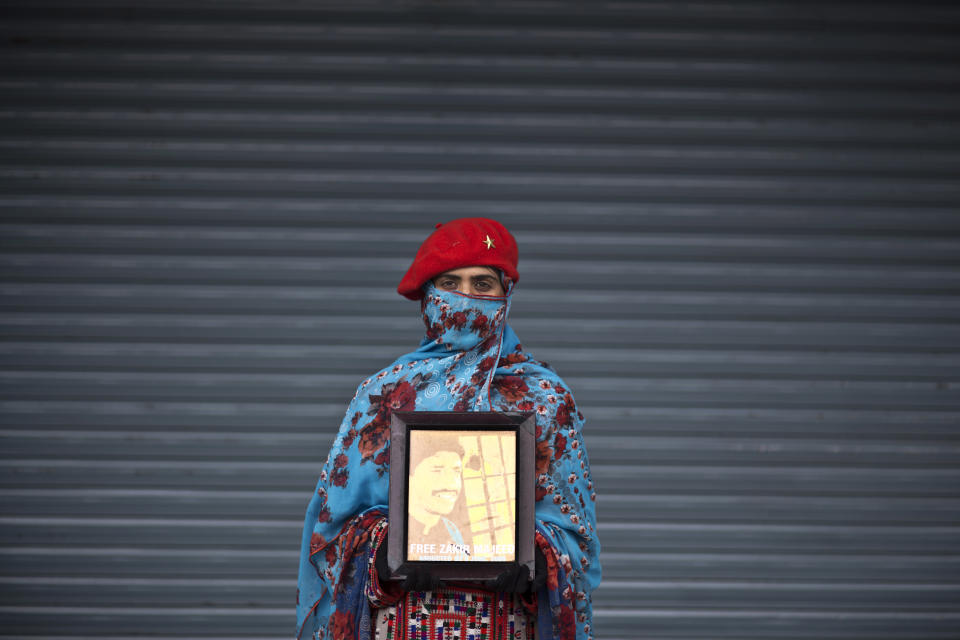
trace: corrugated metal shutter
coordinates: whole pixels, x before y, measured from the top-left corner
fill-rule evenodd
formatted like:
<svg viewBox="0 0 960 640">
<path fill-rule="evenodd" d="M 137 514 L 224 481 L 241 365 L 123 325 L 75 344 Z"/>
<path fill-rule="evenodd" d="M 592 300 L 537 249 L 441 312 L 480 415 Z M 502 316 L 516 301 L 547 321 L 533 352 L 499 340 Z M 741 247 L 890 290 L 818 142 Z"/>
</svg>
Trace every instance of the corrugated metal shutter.
<svg viewBox="0 0 960 640">
<path fill-rule="evenodd" d="M 517 233 L 523 274 L 511 321 L 531 352 L 557 366 L 588 416 L 587 440 L 599 489 L 606 580 L 596 595 L 598 638 L 960 638 L 960 468 L 958 380 L 960 252 L 957 4 L 928 2 L 446 3 L 147 2 L 7 2 L 3 10 L 0 126 L 2 229 L 2 516 L 0 637 L 290 637 L 300 522 L 320 464 L 356 382 L 419 340 L 417 311 L 392 291 L 416 247 L 435 222 L 465 215 L 496 216 Z"/>
</svg>

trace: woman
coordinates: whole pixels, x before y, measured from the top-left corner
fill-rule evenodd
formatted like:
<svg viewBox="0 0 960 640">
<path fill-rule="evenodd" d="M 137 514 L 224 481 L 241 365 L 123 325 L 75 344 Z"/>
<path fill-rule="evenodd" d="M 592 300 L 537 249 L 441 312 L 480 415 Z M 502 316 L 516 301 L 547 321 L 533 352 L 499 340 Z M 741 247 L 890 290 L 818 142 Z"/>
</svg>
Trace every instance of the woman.
<svg viewBox="0 0 960 640">
<path fill-rule="evenodd" d="M 567 386 L 554 371 L 525 352 L 506 321 L 517 272 L 517 247 L 513 236 L 498 222 L 483 218 L 463 218 L 438 226 L 419 249 L 397 292 L 420 302 L 427 334 L 416 351 L 403 356 L 359 385 L 327 459 L 306 514 L 301 550 L 297 637 L 366 639 L 435 636 L 472 639 L 532 637 L 535 626 L 537 639 L 585 640 L 593 637 L 591 593 L 600 580 L 599 544 L 595 529 L 595 494 L 582 434 L 583 419 Z M 536 548 L 542 564 L 536 576 L 504 575 L 495 585 L 461 584 L 439 586 L 427 575 L 413 575 L 402 585 L 387 582 L 380 549 L 385 546 L 389 459 L 389 424 L 392 411 L 519 411 L 536 413 Z"/>
</svg>

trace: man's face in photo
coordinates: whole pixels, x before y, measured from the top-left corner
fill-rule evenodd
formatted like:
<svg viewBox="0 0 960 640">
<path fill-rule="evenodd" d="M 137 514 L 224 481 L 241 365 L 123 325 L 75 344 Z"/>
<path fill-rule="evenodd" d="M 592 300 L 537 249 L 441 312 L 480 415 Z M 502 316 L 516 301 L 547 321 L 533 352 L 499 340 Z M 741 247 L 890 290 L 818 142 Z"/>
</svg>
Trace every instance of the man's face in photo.
<svg viewBox="0 0 960 640">
<path fill-rule="evenodd" d="M 454 509 L 462 488 L 462 461 L 458 452 L 446 450 L 440 450 L 420 462 L 412 472 L 409 485 L 411 503 L 415 504 L 427 512 L 438 515 L 447 515 Z"/>
</svg>

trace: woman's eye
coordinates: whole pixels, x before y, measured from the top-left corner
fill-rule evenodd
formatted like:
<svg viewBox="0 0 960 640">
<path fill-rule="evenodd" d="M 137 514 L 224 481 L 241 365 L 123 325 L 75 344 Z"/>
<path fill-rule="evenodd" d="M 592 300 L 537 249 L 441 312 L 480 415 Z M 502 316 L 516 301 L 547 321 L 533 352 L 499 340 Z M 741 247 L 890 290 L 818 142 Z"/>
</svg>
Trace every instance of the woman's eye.
<svg viewBox="0 0 960 640">
<path fill-rule="evenodd" d="M 474 286 L 478 289 L 481 290 L 488 290 L 492 287 L 488 281 L 477 281 Z"/>
<path fill-rule="evenodd" d="M 453 289 L 457 287 L 457 282 L 450 280 L 442 280 L 439 284 L 440 287 L 444 289 Z"/>
</svg>

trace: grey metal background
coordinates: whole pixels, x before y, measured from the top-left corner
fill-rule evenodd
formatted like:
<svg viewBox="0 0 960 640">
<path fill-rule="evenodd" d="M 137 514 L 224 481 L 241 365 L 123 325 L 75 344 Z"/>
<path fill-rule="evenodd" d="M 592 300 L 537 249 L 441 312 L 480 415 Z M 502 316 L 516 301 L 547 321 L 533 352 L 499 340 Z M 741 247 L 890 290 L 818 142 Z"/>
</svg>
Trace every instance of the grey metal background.
<svg viewBox="0 0 960 640">
<path fill-rule="evenodd" d="M 415 2 L 147 2 L 7 2 L 3 8 L 0 128 L 2 426 L 0 562 L 0 637 L 284 638 L 292 635 L 296 561 L 303 512 L 333 433 L 358 381 L 419 341 L 417 309 L 392 291 L 416 248 L 436 222 L 470 214 L 497 217 L 516 232 L 522 273 L 511 321 L 530 352 L 552 363 L 571 385 L 588 419 L 587 441 L 598 486 L 605 579 L 595 598 L 599 639 L 960 638 L 960 385 L 958 27 L 956 2 Z"/>
</svg>

